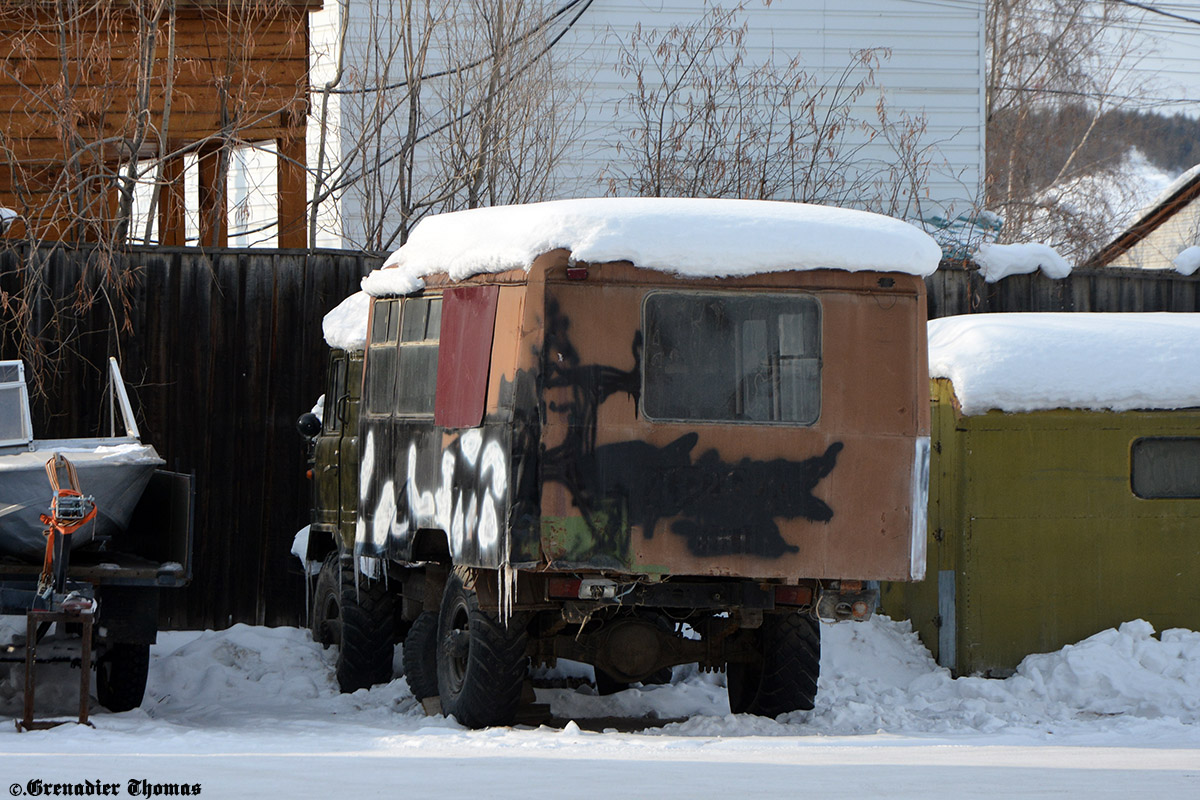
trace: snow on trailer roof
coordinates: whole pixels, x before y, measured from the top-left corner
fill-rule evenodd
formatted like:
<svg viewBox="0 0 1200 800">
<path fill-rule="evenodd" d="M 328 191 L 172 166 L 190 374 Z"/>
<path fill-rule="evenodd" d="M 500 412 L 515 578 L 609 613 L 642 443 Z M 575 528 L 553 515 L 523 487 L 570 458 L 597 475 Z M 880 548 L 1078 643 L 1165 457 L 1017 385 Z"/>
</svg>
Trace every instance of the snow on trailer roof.
<svg viewBox="0 0 1200 800">
<path fill-rule="evenodd" d="M 976 314 L 935 319 L 928 323 L 929 370 L 931 378 L 949 378 L 965 415 L 977 415 L 995 409 L 1007 412 L 1024 412 L 1062 408 L 1123 411 L 1137 409 L 1157 410 L 1200 407 L 1200 313 L 1028 313 Z"/>
<path fill-rule="evenodd" d="M 423 276 L 442 272 L 457 280 L 480 274 L 529 267 L 537 256 L 560 247 L 570 250 L 572 260 L 596 263 L 627 260 L 638 266 L 688 277 L 731 277 L 781 271 L 821 269 L 892 271 L 924 276 L 936 271 L 942 250 L 929 235 L 904 221 L 863 211 L 777 201 L 683 198 L 591 198 L 473 209 L 428 217 L 417 225 L 406 244 L 389 257 L 382 268 L 365 277 L 362 289 L 375 296 L 408 294 L 423 288 Z"/>
</svg>

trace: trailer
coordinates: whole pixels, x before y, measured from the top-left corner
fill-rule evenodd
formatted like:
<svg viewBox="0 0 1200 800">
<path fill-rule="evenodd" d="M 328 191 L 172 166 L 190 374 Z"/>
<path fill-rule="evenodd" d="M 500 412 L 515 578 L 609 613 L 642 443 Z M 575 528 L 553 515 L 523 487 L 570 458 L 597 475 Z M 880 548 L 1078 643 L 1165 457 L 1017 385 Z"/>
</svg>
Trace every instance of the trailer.
<svg viewBox="0 0 1200 800">
<path fill-rule="evenodd" d="M 25 664 L 25 711 L 18 728 L 40 727 L 33 714 L 36 664 L 59 661 L 82 667 L 80 721 L 86 721 L 90 671 L 94 668 L 98 703 L 114 713 L 138 707 L 144 697 L 150 646 L 157 639 L 159 591 L 186 586 L 190 580 L 194 509 L 192 476 L 161 469 L 164 463 L 151 446 L 142 443 L 116 360 L 109 362 L 113 430 L 105 437 L 47 440 L 34 439 L 23 364 L 18 361 L 0 362 L 0 419 L 6 420 L 0 435 L 0 614 L 25 616 L 27 630 L 0 645 L 0 663 Z M 119 416 L 123 432 L 117 436 L 116 421 Z"/>
</svg>

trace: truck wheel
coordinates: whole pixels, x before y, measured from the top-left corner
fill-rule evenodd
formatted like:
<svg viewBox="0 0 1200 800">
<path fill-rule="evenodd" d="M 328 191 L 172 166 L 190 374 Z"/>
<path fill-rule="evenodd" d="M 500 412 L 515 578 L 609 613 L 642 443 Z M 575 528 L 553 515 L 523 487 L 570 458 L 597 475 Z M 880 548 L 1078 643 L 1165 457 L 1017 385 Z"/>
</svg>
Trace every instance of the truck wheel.
<svg viewBox="0 0 1200 800">
<path fill-rule="evenodd" d="M 439 613 L 436 649 L 438 686 L 443 713 L 456 718 L 460 724 L 472 728 L 511 724 L 517 712 L 527 671 L 526 643 L 527 637 L 523 625 L 514 620 L 506 627 L 480 608 L 476 592 L 466 585 L 463 571 L 456 569 L 448 576 Z"/>
<path fill-rule="evenodd" d="M 313 596 L 311 628 L 313 640 L 325 647 L 341 644 L 341 594 L 340 567 L 341 561 L 338 554 L 335 550 L 325 558 L 319 573 Z"/>
<path fill-rule="evenodd" d="M 147 680 L 150 644 L 137 644 L 118 642 L 110 645 L 96 661 L 96 694 L 100 705 L 113 712 L 124 712 L 140 706 L 144 696 Z"/>
<path fill-rule="evenodd" d="M 749 713 L 773 718 L 787 712 L 812 709 L 815 701 L 820 662 L 820 634 L 818 623 L 810 617 L 796 613 L 764 616 L 762 628 L 754 632 L 756 658 L 751 662 L 731 662 L 727 664 L 727 679 L 730 705 L 732 713 Z"/>
<path fill-rule="evenodd" d="M 414 621 L 403 644 L 402 659 L 405 676 L 414 696 L 418 701 L 438 695 L 437 670 L 437 651 L 436 647 L 439 615 L 432 611 L 423 611 Z"/>
<path fill-rule="evenodd" d="M 383 580 L 370 580 L 362 575 L 356 584 L 354 566 L 343 561 L 340 580 L 341 644 L 337 661 L 336 676 L 340 690 L 346 693 L 391 681 L 393 677 L 394 642 L 397 628 L 395 599 Z"/>
</svg>

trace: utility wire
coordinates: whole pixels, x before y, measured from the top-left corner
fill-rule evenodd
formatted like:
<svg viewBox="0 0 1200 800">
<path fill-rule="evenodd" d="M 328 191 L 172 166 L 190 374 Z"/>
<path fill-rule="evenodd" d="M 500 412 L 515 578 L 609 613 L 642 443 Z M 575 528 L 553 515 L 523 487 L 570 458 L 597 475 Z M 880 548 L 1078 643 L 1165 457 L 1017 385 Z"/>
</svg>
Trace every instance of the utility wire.
<svg viewBox="0 0 1200 800">
<path fill-rule="evenodd" d="M 1200 25 L 1200 19 L 1189 17 L 1162 9 L 1151 5 L 1142 3 L 1135 0 L 1116 0 L 1116 2 L 1133 7 L 1155 14 L 1193 24 Z"/>
<path fill-rule="evenodd" d="M 408 86 L 414 80 L 418 82 L 447 76 L 471 70 L 494 59 L 496 55 L 495 51 L 466 64 L 465 64 L 390 84 L 348 89 L 330 89 L 327 93 L 336 95 L 367 94 L 398 89 Z M 561 17 L 584 0 L 570 0 L 536 26 L 507 44 L 505 49 L 522 42 L 545 30 Z M 573 21 L 568 26 L 568 30 L 574 23 Z"/>
</svg>

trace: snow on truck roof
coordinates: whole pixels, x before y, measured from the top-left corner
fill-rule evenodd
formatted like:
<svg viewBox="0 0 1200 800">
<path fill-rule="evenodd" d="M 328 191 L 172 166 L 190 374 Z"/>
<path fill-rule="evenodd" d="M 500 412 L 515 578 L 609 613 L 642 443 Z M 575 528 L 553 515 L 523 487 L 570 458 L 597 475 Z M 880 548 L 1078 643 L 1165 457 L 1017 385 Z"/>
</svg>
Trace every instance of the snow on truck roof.
<svg viewBox="0 0 1200 800">
<path fill-rule="evenodd" d="M 892 271 L 924 276 L 936 271 L 942 252 L 932 237 L 904 221 L 863 211 L 777 201 L 683 198 L 591 198 L 473 209 L 431 216 L 420 222 L 404 245 L 363 281 L 363 289 L 373 296 L 409 294 L 422 288 L 424 276 L 442 272 L 457 280 L 476 275 L 529 267 L 537 256 L 562 247 L 571 251 L 573 261 L 592 262 L 629 261 L 640 267 L 688 277 L 732 277 L 779 271 L 822 269 Z"/>
<path fill-rule="evenodd" d="M 1200 313 L 1028 313 L 975 314 L 931 320 L 928 325 L 930 377 L 951 379 L 964 415 L 976 415 L 995 409 L 1007 412 L 1024 412 L 1062 408 L 1123 411 L 1137 409 L 1159 410 L 1200 407 Z"/>
</svg>

